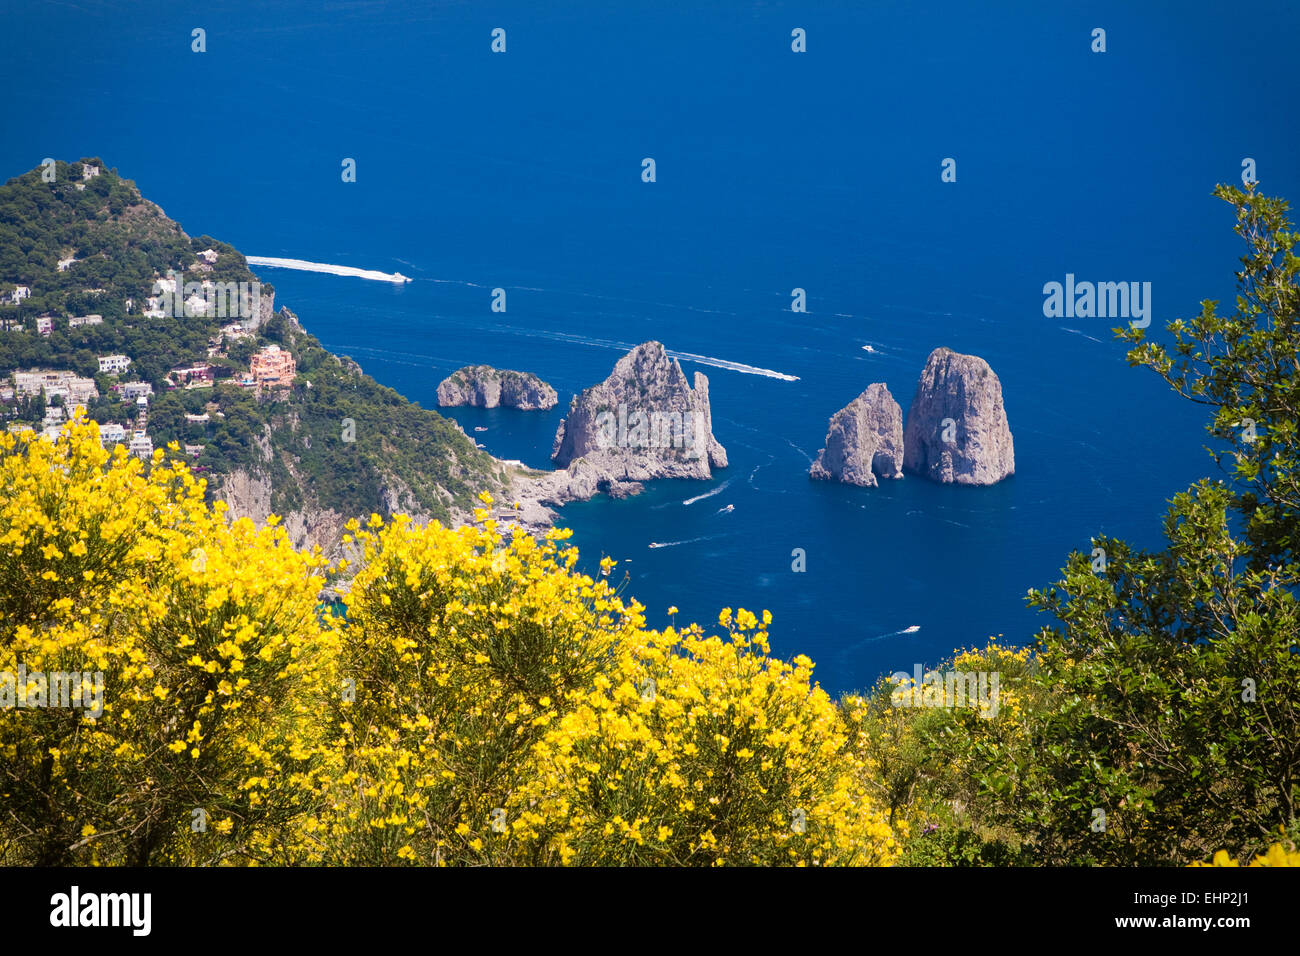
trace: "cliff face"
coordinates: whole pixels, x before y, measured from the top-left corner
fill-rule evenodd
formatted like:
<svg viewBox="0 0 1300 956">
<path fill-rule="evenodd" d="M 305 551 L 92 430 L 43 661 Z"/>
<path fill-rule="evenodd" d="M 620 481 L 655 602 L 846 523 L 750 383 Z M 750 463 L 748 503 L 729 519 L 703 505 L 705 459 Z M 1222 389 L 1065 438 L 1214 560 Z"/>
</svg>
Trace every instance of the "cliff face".
<svg viewBox="0 0 1300 956">
<path fill-rule="evenodd" d="M 255 315 L 243 317 L 241 321 L 247 330 L 254 331 L 263 328 L 275 313 L 274 303 L 275 299 L 275 291 L 262 291 L 259 297 L 258 310 Z"/>
<path fill-rule="evenodd" d="M 486 365 L 464 367 L 442 381 L 438 386 L 437 395 L 440 407 L 467 406 L 490 408 L 501 406 L 523 410 L 544 410 L 552 408 L 557 404 L 557 394 L 554 388 L 533 374 L 507 370 L 498 370 Z"/>
<path fill-rule="evenodd" d="M 903 477 L 901 468 L 904 460 L 904 435 L 901 409 L 884 384 L 874 383 L 846 407 L 835 413 L 830 420 L 824 447 L 810 469 L 810 476 L 815 479 L 833 480 L 865 487 L 877 487 L 877 476 L 896 480 Z"/>
<path fill-rule="evenodd" d="M 906 422 L 903 468 L 938 482 L 977 485 L 991 485 L 1014 473 L 1014 450 L 999 379 L 984 359 L 939 348 L 930 354 L 919 380 Z"/>
<path fill-rule="evenodd" d="M 573 397 L 568 415 L 557 431 L 551 458 L 562 468 L 581 458 L 598 459 L 637 474 L 637 480 L 661 477 L 711 478 L 710 467 L 727 467 L 726 452 L 712 434 L 707 377 L 697 371 L 693 391 L 677 361 L 669 358 L 662 343 L 652 341 L 639 345 L 619 360 L 609 378 Z"/>
<path fill-rule="evenodd" d="M 310 495 L 299 506 L 280 515 L 284 527 L 295 548 L 319 546 L 333 558 L 338 548 L 349 517 L 333 509 L 323 507 Z M 248 517 L 261 526 L 276 509 L 273 505 L 273 486 L 269 476 L 246 468 L 239 468 L 224 476 L 214 497 L 226 503 L 232 517 Z M 270 427 L 266 426 L 255 443 L 256 453 L 264 464 L 270 464 L 275 454 L 272 448 Z M 288 475 L 296 483 L 303 480 L 289 462 Z"/>
<path fill-rule="evenodd" d="M 619 497 L 640 491 L 640 482 L 660 478 L 711 479 L 713 467 L 727 467 L 726 451 L 712 434 L 708 381 L 702 373 L 695 373 L 693 390 L 678 362 L 669 358 L 661 342 L 641 344 L 619 360 L 609 378 L 573 397 L 567 416 L 557 430 L 551 457 L 561 469 L 541 478 L 523 492 L 527 497 L 553 505 L 589 498 L 602 491 Z"/>
</svg>

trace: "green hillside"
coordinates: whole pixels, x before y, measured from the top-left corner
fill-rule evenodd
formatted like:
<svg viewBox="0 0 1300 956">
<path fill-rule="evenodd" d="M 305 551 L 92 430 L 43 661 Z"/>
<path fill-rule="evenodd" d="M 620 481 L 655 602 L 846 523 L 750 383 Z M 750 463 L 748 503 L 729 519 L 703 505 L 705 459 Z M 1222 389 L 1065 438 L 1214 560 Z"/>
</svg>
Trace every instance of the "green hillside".
<svg viewBox="0 0 1300 956">
<path fill-rule="evenodd" d="M 189 313 L 183 308 L 147 317 L 155 280 L 175 273 L 184 283 L 256 283 L 242 253 L 207 235 L 192 239 L 129 181 L 95 159 L 55 164 L 53 182 L 43 166 L 0 185 L 0 384 L 11 385 L 15 370 L 65 370 L 94 380 L 99 396 L 85 403 L 91 419 L 124 425 L 127 435 L 143 424 L 155 448 L 190 445 L 190 462 L 209 479 L 210 496 L 237 470 L 271 482 L 274 512 L 332 509 L 346 516 L 407 510 L 443 519 L 469 510 L 479 490 L 499 491 L 507 473 L 448 420 L 409 401 L 365 375 L 354 362 L 329 353 L 283 308 L 244 337 L 222 336 L 222 327 L 242 318 Z M 250 359 L 269 344 L 291 353 L 298 373 L 287 388 L 249 388 Z M 49 424 L 43 399 L 13 396 L 0 405 L 4 424 Z M 174 367 L 210 365 L 211 387 L 184 388 L 168 380 Z M 147 381 L 154 391 L 146 410 L 121 397 L 121 384 Z M 126 355 L 131 366 L 117 376 L 100 373 L 99 356 Z M 100 324 L 69 325 L 70 317 L 102 316 Z M 18 285 L 31 292 L 15 304 L 10 300 Z M 100 174 L 83 179 L 83 164 L 100 168 Z M 275 290 L 263 282 L 260 297 L 269 301 Z M 37 331 L 40 317 L 48 317 L 49 330 Z M 207 416 L 207 421 L 187 421 L 186 415 Z"/>
</svg>

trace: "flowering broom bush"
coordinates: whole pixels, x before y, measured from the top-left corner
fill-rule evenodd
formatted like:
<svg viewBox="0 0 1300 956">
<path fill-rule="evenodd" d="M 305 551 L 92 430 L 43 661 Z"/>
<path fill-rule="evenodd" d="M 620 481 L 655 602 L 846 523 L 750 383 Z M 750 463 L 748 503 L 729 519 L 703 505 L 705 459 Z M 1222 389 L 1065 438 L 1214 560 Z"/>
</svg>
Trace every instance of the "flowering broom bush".
<svg viewBox="0 0 1300 956">
<path fill-rule="evenodd" d="M 329 808 L 306 825 L 320 844 L 320 859 L 334 863 L 487 863 L 534 862 L 516 842 L 502 839 L 504 807 L 533 769 L 533 747 L 573 694 L 586 687 L 607 666 L 615 644 L 635 633 L 642 622 L 638 607 L 627 608 L 606 582 L 573 572 L 577 551 L 559 545 L 566 533 L 553 532 L 542 542 L 518 531 L 504 539 L 480 509 L 481 525 L 450 530 L 436 523 L 420 529 L 401 516 L 385 527 L 376 515 L 365 531 L 352 524 L 366 561 L 346 599 L 346 620 L 340 622 L 343 675 L 355 692 L 337 708 L 336 771 L 323 793 Z"/>
<path fill-rule="evenodd" d="M 165 462 L 160 449 L 149 468 L 118 449 L 112 457 L 101 448 L 95 424 L 74 420 L 55 444 L 32 436 L 0 435 L 0 675 L 7 674 L 17 700 L 0 699 L 0 825 L 6 864 L 199 863 L 274 860 L 279 838 L 304 809 L 315 764 L 323 694 L 334 684 L 332 636 L 317 625 L 320 558 L 294 552 L 280 528 L 257 529 L 246 519 L 227 524 L 222 508 L 205 505 L 202 487 L 183 464 Z M 99 674 L 99 706 L 49 699 L 58 673 Z"/>
<path fill-rule="evenodd" d="M 791 665 L 767 657 L 767 612 L 761 624 L 751 612 L 723 610 L 719 623 L 730 631 L 726 637 L 707 637 L 696 624 L 683 630 L 647 631 L 622 644 L 612 667 L 597 676 L 591 687 L 573 694 L 568 709 L 536 746 L 536 771 L 509 803 L 513 835 L 541 846 L 544 858 L 589 865 L 879 864 L 892 862 L 898 851 L 892 832 L 865 790 L 871 768 L 857 755 L 832 700 L 811 681 L 812 662 L 800 655 Z"/>
<path fill-rule="evenodd" d="M 0 435 L 0 674 L 23 675 L 10 702 L 0 681 L 0 862 L 33 864 L 883 864 L 899 854 L 893 832 L 869 794 L 872 771 L 836 705 L 811 679 L 811 661 L 779 662 L 768 657 L 767 614 L 723 611 L 720 637 L 691 627 L 647 630 L 641 605 L 623 599 L 605 578 L 579 574 L 567 532 L 502 534 L 483 508 L 472 527 L 417 526 L 404 517 L 348 528 L 363 560 L 340 614 L 323 611 L 317 598 L 331 570 L 319 555 L 295 552 L 273 518 L 263 530 L 205 503 L 203 483 L 159 451 L 149 463 L 101 449 L 96 425 L 76 418 L 55 442 L 19 435 Z M 97 673 L 101 694 L 81 707 L 50 697 L 54 673 Z"/>
<path fill-rule="evenodd" d="M 1258 855 L 1246 865 L 1250 867 L 1300 867 L 1300 854 L 1293 844 L 1284 844 L 1278 843 L 1270 846 L 1266 852 Z M 1219 850 L 1210 863 L 1196 862 L 1190 865 L 1194 867 L 1238 867 L 1242 864 L 1236 859 L 1232 858 L 1226 850 Z"/>
<path fill-rule="evenodd" d="M 896 852 L 891 832 L 864 793 L 867 768 L 850 753 L 844 728 L 827 694 L 810 684 L 811 663 L 802 658 L 792 666 L 766 658 L 766 636 L 752 614 L 724 615 L 730 639 L 705 638 L 700 629 L 646 631 L 641 605 L 624 602 L 606 582 L 573 572 L 578 552 L 561 545 L 568 532 L 553 532 L 540 542 L 518 531 L 504 540 L 482 510 L 480 527 L 417 528 L 404 518 L 357 532 L 366 560 L 347 601 L 342 673 L 355 680 L 355 701 L 339 704 L 336 766 L 323 793 L 328 810 L 306 824 L 327 862 L 552 864 L 883 863 Z"/>
</svg>

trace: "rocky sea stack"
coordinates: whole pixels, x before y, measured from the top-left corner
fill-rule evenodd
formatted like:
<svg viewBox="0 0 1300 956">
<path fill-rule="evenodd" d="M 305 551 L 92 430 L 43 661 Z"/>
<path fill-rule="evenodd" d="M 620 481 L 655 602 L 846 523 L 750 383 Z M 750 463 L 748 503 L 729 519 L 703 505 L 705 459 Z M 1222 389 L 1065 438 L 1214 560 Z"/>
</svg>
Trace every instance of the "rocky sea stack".
<svg viewBox="0 0 1300 956">
<path fill-rule="evenodd" d="M 1000 381 L 987 362 L 976 356 L 960 354 L 944 347 L 932 351 L 919 379 L 905 425 L 903 469 L 938 482 L 977 485 L 993 484 L 1015 473 L 1013 443 L 1004 406 Z"/>
<path fill-rule="evenodd" d="M 901 409 L 884 384 L 874 382 L 852 402 L 831 417 L 824 447 L 811 467 L 810 476 L 815 479 L 832 480 L 865 487 L 876 487 L 878 477 L 893 479 L 901 478 L 904 458 L 904 435 Z"/>
<path fill-rule="evenodd" d="M 618 361 L 608 379 L 575 395 L 554 439 L 552 458 L 561 469 L 538 480 L 526 496 L 553 506 L 586 499 L 603 492 L 618 498 L 641 491 L 643 481 L 661 478 L 710 479 L 714 468 L 727 467 L 726 451 L 712 435 L 708 380 L 702 373 L 695 373 L 693 389 L 677 361 L 669 357 L 662 343 L 651 341 L 638 346 Z"/>
<path fill-rule="evenodd" d="M 489 408 L 504 407 L 525 410 L 545 410 L 555 407 L 558 399 L 555 389 L 533 374 L 509 370 L 499 370 L 487 365 L 465 366 L 442 381 L 437 388 L 438 401 L 441 407 L 466 406 Z"/>
</svg>

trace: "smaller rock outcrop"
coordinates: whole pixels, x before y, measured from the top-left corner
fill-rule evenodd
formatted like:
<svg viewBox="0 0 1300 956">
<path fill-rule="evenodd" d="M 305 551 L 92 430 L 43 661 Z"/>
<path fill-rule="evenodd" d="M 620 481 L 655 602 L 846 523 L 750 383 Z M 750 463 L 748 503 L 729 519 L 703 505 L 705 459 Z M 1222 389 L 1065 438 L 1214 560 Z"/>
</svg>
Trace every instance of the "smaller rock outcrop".
<svg viewBox="0 0 1300 956">
<path fill-rule="evenodd" d="M 904 439 L 904 469 L 938 482 L 977 485 L 991 485 L 1015 473 L 1013 445 L 999 379 L 985 360 L 976 356 L 960 354 L 944 347 L 932 351 L 922 372 L 907 417 Z"/>
<path fill-rule="evenodd" d="M 533 374 L 509 370 L 499 370 L 487 365 L 463 367 L 439 383 L 436 393 L 441 407 L 466 406 L 488 408 L 505 407 L 523 410 L 547 410 L 557 405 L 557 394 L 554 388 Z"/>
<path fill-rule="evenodd" d="M 852 402 L 831 417 L 824 447 L 810 469 L 810 478 L 830 480 L 866 487 L 876 487 L 878 477 L 897 479 L 903 477 L 904 443 L 902 411 L 883 383 L 873 383 Z"/>
</svg>

